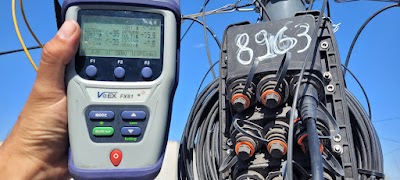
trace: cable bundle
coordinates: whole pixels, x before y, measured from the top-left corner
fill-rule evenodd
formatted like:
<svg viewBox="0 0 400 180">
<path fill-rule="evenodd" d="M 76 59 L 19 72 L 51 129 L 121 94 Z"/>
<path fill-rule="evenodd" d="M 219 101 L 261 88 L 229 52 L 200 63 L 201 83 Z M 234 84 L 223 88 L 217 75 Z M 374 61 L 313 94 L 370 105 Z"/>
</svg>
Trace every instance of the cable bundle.
<svg viewBox="0 0 400 180">
<path fill-rule="evenodd" d="M 355 97 L 347 89 L 346 96 L 350 113 L 352 128 L 353 140 L 354 140 L 358 171 L 359 175 L 359 179 L 384 179 L 383 168 L 383 157 L 381 145 L 377 134 L 367 114 Z"/>
<path fill-rule="evenodd" d="M 179 179 L 194 179 L 209 180 L 207 179 L 217 180 L 220 174 L 219 170 L 222 164 L 219 159 L 222 153 L 227 153 L 219 150 L 223 144 L 219 141 L 222 134 L 219 129 L 218 108 L 219 105 L 218 100 L 219 81 L 217 79 L 212 82 L 200 93 L 191 110 L 182 138 L 179 153 Z M 355 97 L 346 89 L 346 96 L 350 113 L 350 117 L 353 131 L 353 140 L 355 143 L 357 166 L 359 175 L 359 179 L 384 179 L 383 168 L 383 156 L 378 136 L 367 114 Z M 231 167 L 235 164 L 227 165 Z"/>
<path fill-rule="evenodd" d="M 218 180 L 218 170 L 220 153 L 219 149 L 221 144 L 219 141 L 220 137 L 220 133 L 218 117 L 218 94 L 219 96 L 218 90 L 219 86 L 218 79 L 216 79 L 206 87 L 197 97 L 195 102 L 191 110 L 181 141 L 179 153 L 179 179 L 198 179 L 205 180 L 207 179 Z"/>
<path fill-rule="evenodd" d="M 308 132 L 309 129 L 318 129 L 316 112 L 318 103 L 310 100 L 318 100 L 318 94 L 314 93 L 308 94 L 308 101 L 296 96 L 300 94 L 300 86 L 304 83 L 298 83 L 295 90 L 291 112 L 296 112 L 298 99 L 307 111 L 301 112 L 302 116 L 309 114 L 308 118 L 303 119 L 307 125 L 307 132 L 312 133 L 314 138 L 312 151 L 308 149 L 311 155 L 305 159 L 298 158 L 301 155 L 298 148 L 293 152 L 295 146 L 293 128 L 296 113 L 290 113 L 289 128 L 287 160 L 283 162 L 277 162 L 280 166 L 267 164 L 274 161 L 264 150 L 258 152 L 259 157 L 251 155 L 252 159 L 237 158 L 240 154 L 234 144 L 238 144 L 236 136 L 224 134 L 225 130 L 219 128 L 224 127 L 233 130 L 232 124 L 237 126 L 238 119 L 231 117 L 227 120 L 219 118 L 218 114 L 224 114 L 224 107 L 219 107 L 218 95 L 222 95 L 222 101 L 227 94 L 219 92 L 221 79 L 212 81 L 197 97 L 188 119 L 181 142 L 179 162 L 179 179 L 210 179 L 214 180 L 227 177 L 240 180 L 244 178 L 259 179 L 281 177 L 289 179 L 299 178 L 328 179 L 342 178 L 345 174 L 341 166 L 350 166 L 344 162 L 338 162 L 330 151 L 330 146 L 329 139 L 322 142 L 326 147 L 322 146 L 319 141 L 320 131 Z M 356 99 L 346 89 L 347 106 L 351 116 L 346 121 L 351 125 L 353 137 L 346 137 L 345 142 L 349 141 L 350 147 L 355 149 L 356 157 L 348 158 L 349 154 L 343 154 L 336 152 L 335 156 L 350 160 L 351 168 L 346 177 L 357 177 L 361 179 L 379 179 L 384 178 L 383 169 L 383 157 L 379 140 L 368 115 Z M 312 54 L 311 50 L 307 54 L 298 77 L 300 82 L 305 81 L 304 75 L 306 63 Z M 243 146 L 243 153 L 253 154 L 260 147 L 252 145 Z M 265 138 L 258 135 L 251 136 L 244 129 L 242 134 L 263 144 L 270 141 L 260 141 Z M 322 24 L 323 11 L 328 4 L 325 0 L 316 23 L 319 28 Z M 318 37 L 316 29 L 312 34 L 314 40 Z M 317 154 L 323 150 L 323 160 Z M 306 159 L 311 159 L 311 163 L 301 161 Z M 204 22 L 204 30 L 209 29 Z M 255 124 L 260 130 L 264 129 Z M 226 142 L 221 136 L 227 138 Z M 309 136 L 308 143 L 312 140 Z M 311 44 L 318 44 L 316 41 Z M 239 141 L 239 148 L 242 147 Z M 354 150 L 350 149 L 347 153 Z"/>
</svg>

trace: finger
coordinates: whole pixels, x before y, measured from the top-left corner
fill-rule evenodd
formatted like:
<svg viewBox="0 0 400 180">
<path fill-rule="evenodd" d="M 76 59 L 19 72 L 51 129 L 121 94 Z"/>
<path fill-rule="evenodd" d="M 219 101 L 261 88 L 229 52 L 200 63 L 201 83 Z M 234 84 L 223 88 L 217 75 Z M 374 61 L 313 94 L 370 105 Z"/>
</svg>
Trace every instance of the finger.
<svg viewBox="0 0 400 180">
<path fill-rule="evenodd" d="M 80 29 L 78 24 L 74 21 L 69 20 L 64 22 L 64 23 L 58 32 L 44 47 L 42 52 L 42 56 L 36 80 L 35 85 L 40 87 L 40 89 L 50 89 L 57 90 L 64 89 L 64 78 L 65 68 L 75 54 L 77 50 L 79 41 L 80 33 Z"/>
</svg>

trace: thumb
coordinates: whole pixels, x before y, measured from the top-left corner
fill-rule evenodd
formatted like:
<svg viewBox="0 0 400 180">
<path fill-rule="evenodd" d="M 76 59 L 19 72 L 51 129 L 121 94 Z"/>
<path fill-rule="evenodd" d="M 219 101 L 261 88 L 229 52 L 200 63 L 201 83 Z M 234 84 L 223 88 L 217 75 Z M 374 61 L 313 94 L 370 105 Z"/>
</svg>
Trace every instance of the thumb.
<svg viewBox="0 0 400 180">
<path fill-rule="evenodd" d="M 65 90 L 64 80 L 65 68 L 77 51 L 80 34 L 80 29 L 78 24 L 74 21 L 69 20 L 64 22 L 64 23 L 57 33 L 44 47 L 42 52 L 42 56 L 36 80 L 35 86 L 44 91 L 39 93 L 50 93 L 49 90 Z"/>
</svg>

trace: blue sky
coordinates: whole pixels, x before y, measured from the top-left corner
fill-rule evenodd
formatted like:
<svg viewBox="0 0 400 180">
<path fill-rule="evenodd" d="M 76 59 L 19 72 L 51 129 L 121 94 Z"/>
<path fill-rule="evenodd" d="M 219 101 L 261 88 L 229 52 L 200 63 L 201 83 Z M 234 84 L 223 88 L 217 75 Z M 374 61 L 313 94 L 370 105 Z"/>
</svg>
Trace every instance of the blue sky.
<svg viewBox="0 0 400 180">
<path fill-rule="evenodd" d="M 397 139 L 400 125 L 399 105 L 400 99 L 399 93 L 398 75 L 400 63 L 398 56 L 400 37 L 400 8 L 386 11 L 372 21 L 363 32 L 353 51 L 350 68 L 358 77 L 363 84 L 369 96 L 373 112 L 373 121 L 382 142 L 387 179 L 400 179 L 400 139 Z M 179 141 L 198 86 L 204 74 L 208 68 L 208 64 L 203 35 L 203 28 L 195 23 L 181 44 L 181 57 L 180 80 L 174 103 L 170 135 L 169 140 Z M 23 52 L 0 56 L 0 138 L 0 142 L 6 138 L 17 118 L 28 96 L 34 81 L 36 74 Z M 365 1 L 346 3 L 336 3 L 331 0 L 331 11 L 333 23 L 341 23 L 340 28 L 336 35 L 342 60 L 344 60 L 353 37 L 366 18 L 379 9 L 390 4 Z M 32 28 L 43 44 L 51 39 L 56 32 L 55 18 L 52 1 L 46 0 L 38 1 L 25 1 L 24 6 L 27 16 Z M 0 51 L 12 50 L 21 48 L 14 30 L 11 14 L 11 1 L 2 0 L 0 4 Z M 207 16 L 207 23 L 221 40 L 225 27 L 232 23 L 248 20 L 255 23 L 257 15 L 253 12 L 246 13 L 233 13 Z M 198 12 L 204 1 L 182 0 L 181 4 L 182 14 L 186 15 Z M 366 104 L 360 89 L 353 79 L 347 76 L 347 86 L 365 106 Z M 37 45 L 24 25 L 21 17 L 19 17 L 20 27 L 22 35 L 28 46 Z M 214 9 L 236 1 L 220 0 L 212 0 L 206 10 Z M 211 56 L 214 62 L 219 58 L 219 51 L 213 39 L 210 37 Z M 39 62 L 41 50 L 31 50 L 32 57 L 38 65 Z M 185 30 L 190 23 L 185 21 L 181 28 Z M 320 8 L 321 1 L 316 1 L 314 8 Z M 208 76 L 207 83 L 211 80 L 212 76 Z M 252 1 L 242 0 L 247 3 Z"/>
</svg>

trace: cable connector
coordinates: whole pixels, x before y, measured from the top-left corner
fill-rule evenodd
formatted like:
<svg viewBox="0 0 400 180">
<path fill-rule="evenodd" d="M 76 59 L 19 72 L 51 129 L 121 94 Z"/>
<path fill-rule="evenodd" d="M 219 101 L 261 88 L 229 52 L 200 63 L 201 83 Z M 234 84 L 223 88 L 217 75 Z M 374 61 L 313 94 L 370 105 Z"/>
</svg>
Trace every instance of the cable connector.
<svg viewBox="0 0 400 180">
<path fill-rule="evenodd" d="M 308 140 L 308 144 L 311 162 L 312 179 L 315 180 L 323 179 L 323 174 L 324 170 L 323 165 L 322 156 L 320 153 L 321 147 L 317 130 L 316 122 L 317 118 L 316 119 L 317 108 L 319 103 L 318 96 L 318 92 L 314 85 L 310 83 L 304 83 L 300 85 L 302 90 L 301 95 L 299 99 L 301 110 L 301 115 L 303 120 L 306 124 L 307 128 Z"/>
</svg>

